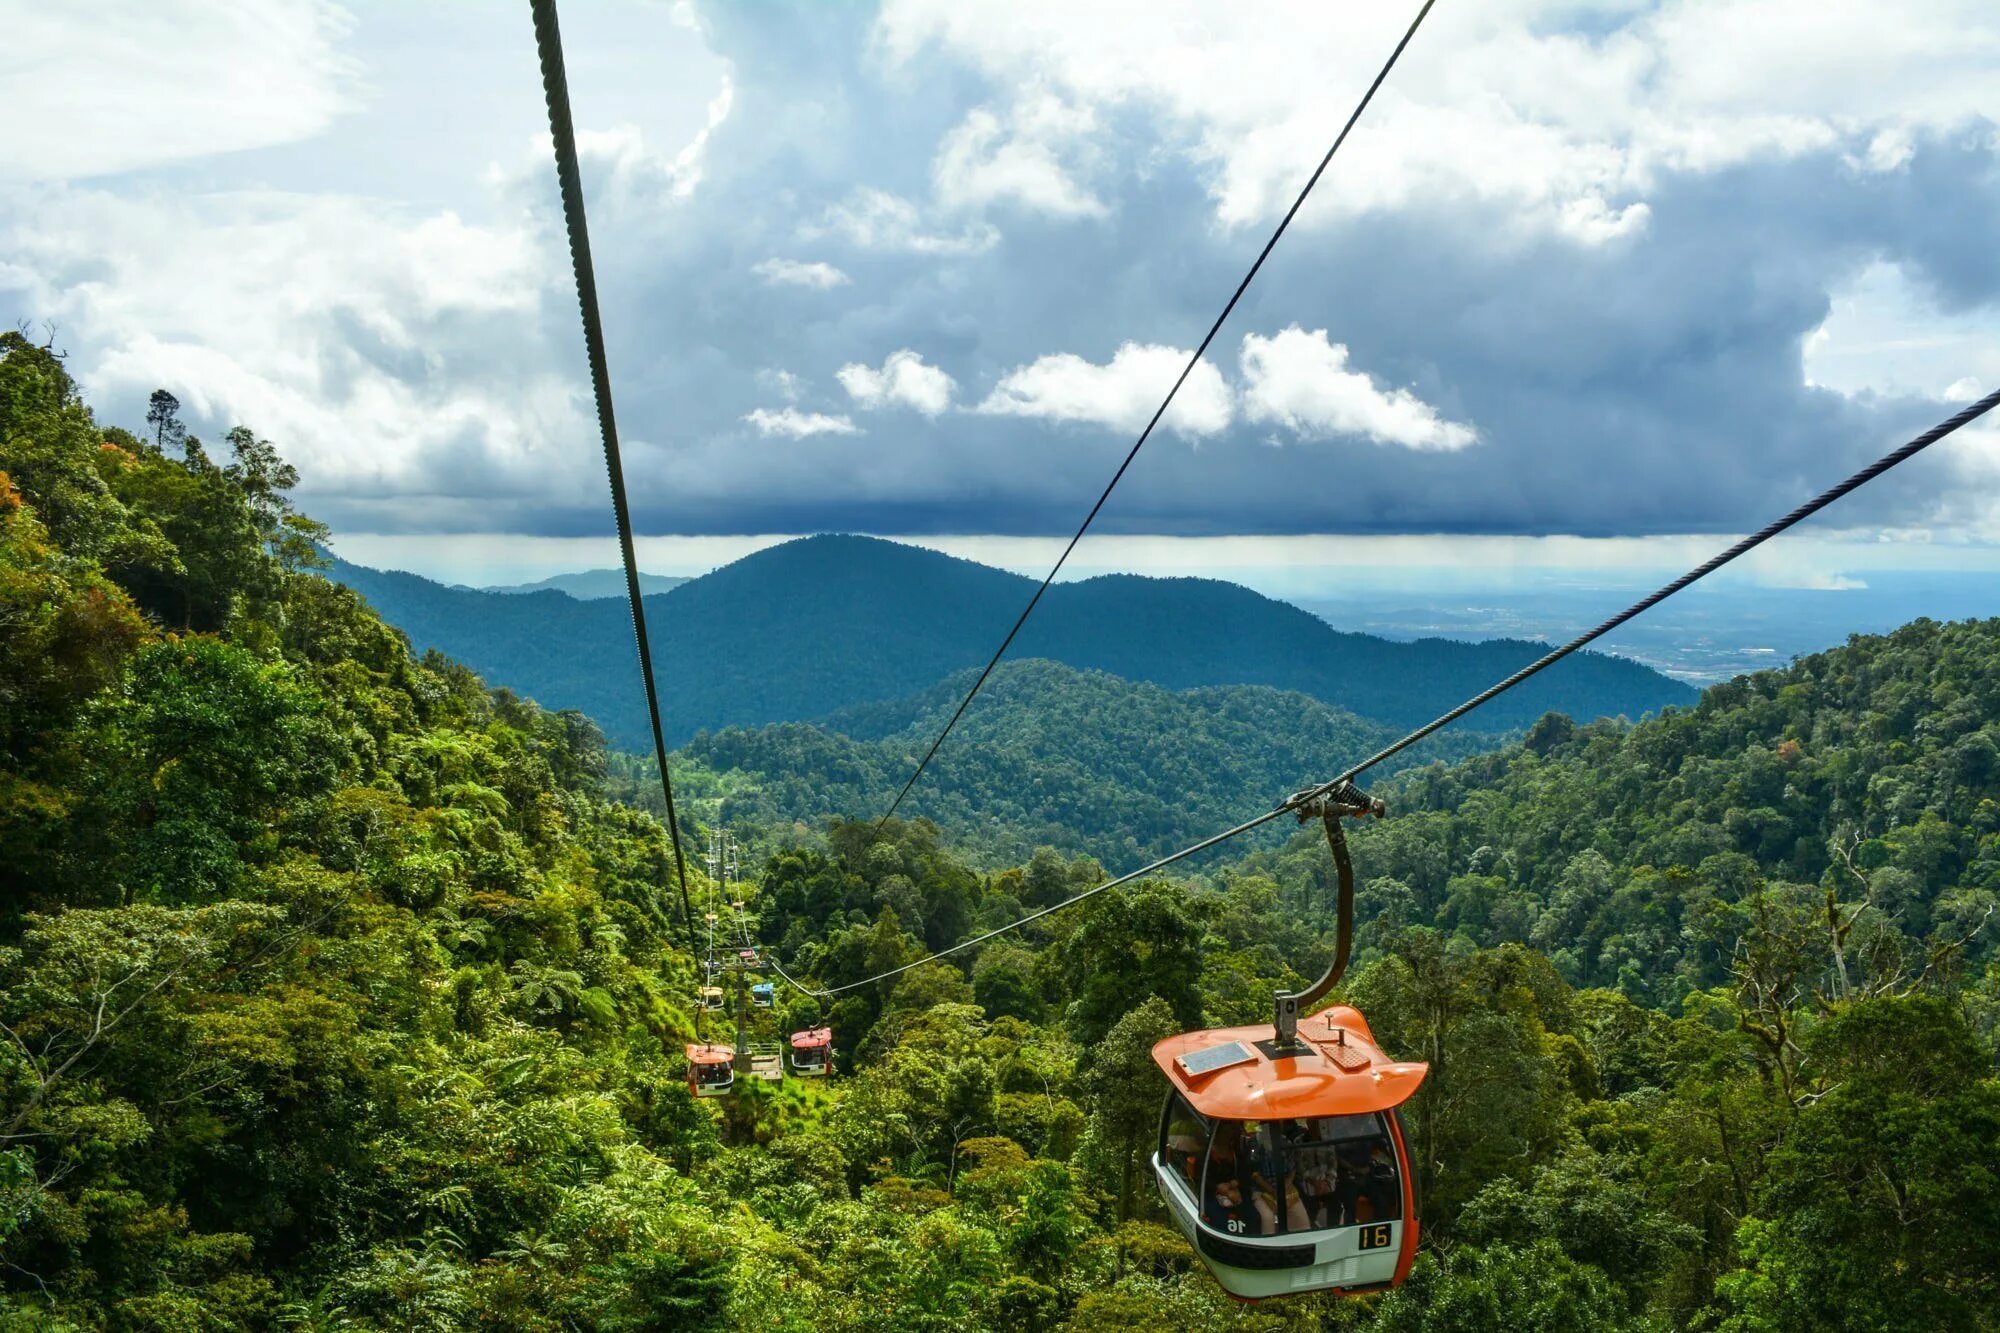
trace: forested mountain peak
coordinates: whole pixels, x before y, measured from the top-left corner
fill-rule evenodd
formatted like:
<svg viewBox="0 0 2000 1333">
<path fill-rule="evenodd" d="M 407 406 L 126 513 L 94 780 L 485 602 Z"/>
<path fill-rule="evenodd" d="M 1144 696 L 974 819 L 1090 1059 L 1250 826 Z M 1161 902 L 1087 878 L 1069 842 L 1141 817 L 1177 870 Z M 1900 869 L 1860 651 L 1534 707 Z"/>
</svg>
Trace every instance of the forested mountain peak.
<svg viewBox="0 0 2000 1333">
<path fill-rule="evenodd" d="M 514 594 L 524 594 L 552 591 L 563 593 L 579 600 L 627 597 L 626 573 L 621 569 L 593 569 L 553 575 L 532 582 L 476 588 L 468 590 Z M 687 578 L 640 572 L 641 587 L 645 594 L 664 593 L 687 582 Z"/>
<path fill-rule="evenodd" d="M 898 699 L 986 661 L 1035 586 L 1022 576 L 914 546 L 867 537 L 827 535 L 779 543 L 647 600 L 668 740 L 677 745 L 703 729 L 822 719 L 852 706 Z M 1013 656 L 1045 658 L 1175 688 L 1247 683 L 1301 692 L 1373 721 L 1411 727 L 1546 651 L 1543 645 L 1516 641 L 1404 643 L 1336 630 L 1310 614 L 1237 585 L 1214 580 L 1113 575 L 1053 586 L 1013 647 Z M 551 707 L 578 707 L 603 722 L 615 741 L 638 750 L 648 742 L 627 617 L 615 602 L 551 603 L 455 589 L 411 576 L 337 563 L 332 572 L 424 647 L 435 647 Z M 1582 718 L 1635 716 L 1694 699 L 1694 691 L 1626 658 L 1579 653 L 1488 708 L 1478 724 L 1496 732 L 1525 726 L 1551 708 Z"/>
<path fill-rule="evenodd" d="M 923 546 L 863 534 L 827 533 L 796 537 L 762 548 L 689 582 L 727 585 L 734 580 L 803 579 L 877 586 L 891 584 L 898 578 L 974 578 L 999 588 L 1017 588 L 1024 594 L 1032 590 L 1035 582 L 1025 576 Z"/>
</svg>

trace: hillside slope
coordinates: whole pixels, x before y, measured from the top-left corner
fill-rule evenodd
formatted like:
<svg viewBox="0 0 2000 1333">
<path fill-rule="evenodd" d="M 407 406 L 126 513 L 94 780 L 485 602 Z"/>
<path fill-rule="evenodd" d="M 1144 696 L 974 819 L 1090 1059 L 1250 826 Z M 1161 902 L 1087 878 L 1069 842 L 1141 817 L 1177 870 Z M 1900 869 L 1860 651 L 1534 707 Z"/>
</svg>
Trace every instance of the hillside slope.
<svg viewBox="0 0 2000 1333">
<path fill-rule="evenodd" d="M 822 535 L 768 548 L 647 601 L 670 743 L 681 743 L 699 730 L 821 718 L 855 705 L 897 699 L 983 661 L 1034 588 L 1027 578 L 923 549 L 869 538 Z M 1055 586 L 1013 647 L 1015 658 L 1040 657 L 1178 689 L 1217 684 L 1257 684 L 1298 691 L 1365 717 L 1407 728 L 1540 655 L 1544 646 L 1518 641 L 1404 643 L 1338 631 L 1300 609 L 1222 581 L 1120 575 Z M 553 594 L 495 594 L 454 589 L 419 579 L 340 563 L 333 572 L 424 647 L 435 647 L 551 707 L 575 707 L 592 714 L 618 743 L 638 747 L 645 733 L 627 614 L 615 601 L 580 602 Z M 1633 661 L 1581 653 L 1497 702 L 1478 721 L 1492 731 L 1524 727 L 1551 709 L 1588 718 L 1642 714 L 1693 700 L 1695 692 Z"/>
<path fill-rule="evenodd" d="M 1379 883 L 1373 910 L 1440 924 L 1482 945 L 1527 941 L 1551 953 L 1575 982 L 1621 986 L 1641 998 L 1667 998 L 1723 979 L 1726 937 L 1744 924 L 1738 903 L 1759 882 L 1790 886 L 1806 937 L 1823 934 L 1823 890 L 1871 903 L 1854 940 L 1886 939 L 1903 959 L 1899 928 L 1914 940 L 1967 940 L 1969 958 L 1991 959 L 2000 943 L 2000 619 L 1940 624 L 1920 619 L 1886 636 L 1857 636 L 1842 647 L 1708 688 L 1698 705 L 1629 727 L 1541 724 L 1522 745 L 1406 776 L 1390 786 L 1391 819 L 1357 836 L 1356 862 Z M 1705 950 L 1685 947 L 1706 934 L 1716 940 Z"/>
<path fill-rule="evenodd" d="M 1128 869 L 1266 809 L 1277 799 L 1396 738 L 1396 729 L 1353 716 L 1305 695 L 1261 686 L 1214 686 L 1178 691 L 1041 659 L 1003 663 L 903 808 L 905 815 L 933 818 L 954 842 L 977 849 L 990 861 L 1024 860 L 1038 844 L 1094 855 L 1113 870 Z M 788 723 L 699 735 L 684 753 L 725 780 L 724 821 L 762 823 L 871 815 L 886 807 L 972 678 L 964 671 L 913 697 L 836 714 L 827 726 Z M 1462 756 L 1498 743 L 1494 736 L 1467 732 L 1436 738 L 1400 758 L 1399 766 Z"/>
</svg>

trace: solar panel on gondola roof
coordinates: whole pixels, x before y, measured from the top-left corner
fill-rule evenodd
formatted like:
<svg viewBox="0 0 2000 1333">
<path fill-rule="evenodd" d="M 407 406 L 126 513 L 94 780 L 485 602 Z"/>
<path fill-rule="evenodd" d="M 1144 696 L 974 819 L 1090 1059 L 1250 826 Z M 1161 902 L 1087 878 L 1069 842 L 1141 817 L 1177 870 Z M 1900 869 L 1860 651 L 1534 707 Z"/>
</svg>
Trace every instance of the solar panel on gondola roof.
<svg viewBox="0 0 2000 1333">
<path fill-rule="evenodd" d="M 1257 1057 L 1255 1052 L 1242 1042 L 1236 1041 L 1175 1057 L 1175 1061 L 1188 1077 L 1198 1077 L 1240 1064 L 1254 1061 Z"/>
</svg>

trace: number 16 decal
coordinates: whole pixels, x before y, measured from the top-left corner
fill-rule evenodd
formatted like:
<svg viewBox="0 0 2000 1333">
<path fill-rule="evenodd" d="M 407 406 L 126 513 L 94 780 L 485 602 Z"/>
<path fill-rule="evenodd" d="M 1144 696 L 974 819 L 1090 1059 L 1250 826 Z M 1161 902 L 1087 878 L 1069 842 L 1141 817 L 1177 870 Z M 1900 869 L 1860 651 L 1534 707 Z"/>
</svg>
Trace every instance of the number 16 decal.
<svg viewBox="0 0 2000 1333">
<path fill-rule="evenodd" d="M 1359 1236 L 1359 1248 L 1363 1250 L 1386 1247 L 1391 1244 L 1392 1229 L 1389 1223 L 1377 1223 L 1361 1226 Z"/>
</svg>

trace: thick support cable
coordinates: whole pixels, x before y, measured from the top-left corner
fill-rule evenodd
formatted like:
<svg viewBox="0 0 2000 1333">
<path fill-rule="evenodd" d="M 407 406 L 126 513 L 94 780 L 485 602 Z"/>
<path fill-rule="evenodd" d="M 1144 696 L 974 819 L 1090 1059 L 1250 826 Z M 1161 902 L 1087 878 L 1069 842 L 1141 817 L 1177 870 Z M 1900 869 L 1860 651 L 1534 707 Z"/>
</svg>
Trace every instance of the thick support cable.
<svg viewBox="0 0 2000 1333">
<path fill-rule="evenodd" d="M 669 772 L 616 425 L 572 119 L 555 0 L 532 0 L 531 6 L 568 240 L 577 288 L 595 404 L 604 451 L 654 749 L 663 792 L 669 834 L 690 952 L 697 950 L 674 795 Z"/>
<path fill-rule="evenodd" d="M 2000 391 L 1995 391 L 1715 556 L 1643 598 L 1607 620 L 1476 695 L 1327 782 L 1296 792 L 1270 811 L 1114 879 L 926 957 L 857 981 L 819 992 L 825 998 L 897 976 L 916 967 L 978 945 L 1110 890 L 1144 877 L 1335 794 L 1356 777 L 1397 754 L 1812 515 L 1999 406 Z"/>
<path fill-rule="evenodd" d="M 947 722 L 875 827 L 879 831 L 900 807 L 1000 661 L 1173 402 L 1179 390 L 1197 366 L 1390 73 L 1436 2 L 1426 0 L 1257 256 L 1072 537 Z"/>
</svg>

